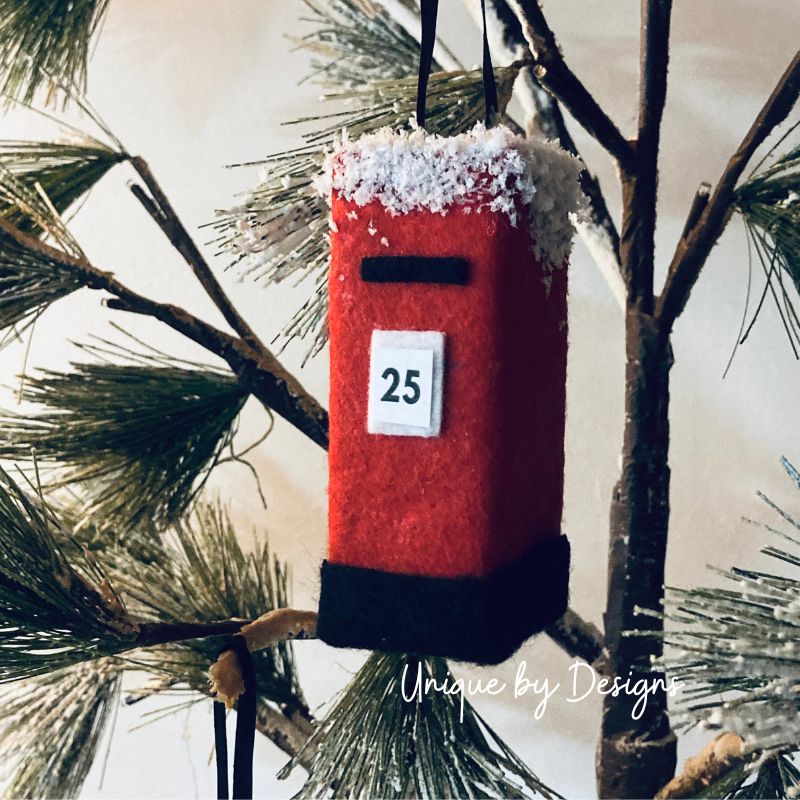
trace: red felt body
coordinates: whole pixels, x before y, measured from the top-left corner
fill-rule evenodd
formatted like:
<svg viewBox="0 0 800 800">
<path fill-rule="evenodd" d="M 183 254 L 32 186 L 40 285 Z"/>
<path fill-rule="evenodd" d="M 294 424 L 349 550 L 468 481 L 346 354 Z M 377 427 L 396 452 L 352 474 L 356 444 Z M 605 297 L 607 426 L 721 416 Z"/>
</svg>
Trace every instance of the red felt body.
<svg viewBox="0 0 800 800">
<path fill-rule="evenodd" d="M 361 208 L 334 195 L 329 317 L 331 358 L 329 480 L 329 562 L 392 572 L 435 577 L 483 576 L 495 568 L 513 562 L 541 542 L 559 536 L 562 512 L 567 338 L 567 268 L 554 270 L 548 294 L 543 267 L 534 258 L 524 210 L 516 227 L 501 213 L 456 208 L 443 215 L 420 211 L 392 217 L 378 201 Z M 437 331 L 445 332 L 445 367 L 441 435 L 427 438 L 369 434 L 367 428 L 370 341 L 373 329 Z M 367 283 L 359 276 L 362 257 L 390 255 L 455 256 L 468 258 L 471 278 L 466 286 L 419 283 Z"/>
</svg>

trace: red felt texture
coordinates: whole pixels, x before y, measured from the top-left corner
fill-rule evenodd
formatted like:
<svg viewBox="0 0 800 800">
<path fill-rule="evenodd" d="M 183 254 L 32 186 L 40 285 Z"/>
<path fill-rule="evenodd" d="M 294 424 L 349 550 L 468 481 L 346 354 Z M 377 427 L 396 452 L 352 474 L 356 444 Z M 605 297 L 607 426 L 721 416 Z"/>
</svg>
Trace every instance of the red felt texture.
<svg viewBox="0 0 800 800">
<path fill-rule="evenodd" d="M 392 217 L 378 201 L 361 208 L 334 195 L 329 317 L 331 364 L 329 474 L 329 562 L 393 572 L 434 577 L 481 576 L 517 560 L 539 543 L 559 535 L 562 515 L 567 337 L 567 268 L 553 270 L 549 295 L 543 279 L 547 273 L 534 257 L 524 209 L 515 228 L 502 213 L 455 208 L 444 215 L 423 211 Z M 374 329 L 440 331 L 445 333 L 445 368 L 441 435 L 434 438 L 390 436 L 367 432 L 367 409 L 371 334 Z M 368 283 L 359 276 L 362 257 L 390 255 L 455 256 L 469 259 L 471 277 L 466 285 L 419 283 Z"/>
</svg>

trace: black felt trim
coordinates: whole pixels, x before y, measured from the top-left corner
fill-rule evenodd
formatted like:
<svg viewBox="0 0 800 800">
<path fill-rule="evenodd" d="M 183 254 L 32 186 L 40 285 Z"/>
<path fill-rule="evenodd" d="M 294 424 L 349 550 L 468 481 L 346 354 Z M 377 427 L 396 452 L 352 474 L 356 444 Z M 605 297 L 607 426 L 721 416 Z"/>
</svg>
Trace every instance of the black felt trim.
<svg viewBox="0 0 800 800">
<path fill-rule="evenodd" d="M 497 664 L 511 656 L 526 639 L 556 621 L 567 608 L 570 549 L 566 536 L 559 536 L 537 546 L 521 559 L 482 578 L 469 577 L 450 579 L 391 573 L 323 561 L 321 573 L 322 582 L 317 631 L 318 638 L 333 646 L 440 656 L 482 664 Z"/>
<path fill-rule="evenodd" d="M 417 282 L 464 285 L 469 281 L 469 264 L 466 259 L 457 257 L 390 256 L 389 256 L 363 257 L 361 265 L 361 276 L 364 281 L 381 283 L 400 282 Z"/>
</svg>

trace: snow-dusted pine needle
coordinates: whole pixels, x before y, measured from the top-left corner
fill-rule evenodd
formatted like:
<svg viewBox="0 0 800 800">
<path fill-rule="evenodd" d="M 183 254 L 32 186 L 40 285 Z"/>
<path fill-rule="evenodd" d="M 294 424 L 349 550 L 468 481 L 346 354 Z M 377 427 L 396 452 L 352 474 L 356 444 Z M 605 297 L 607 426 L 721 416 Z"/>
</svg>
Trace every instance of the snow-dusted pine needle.
<svg viewBox="0 0 800 800">
<path fill-rule="evenodd" d="M 775 571 L 763 572 L 745 568 L 733 568 L 719 573 L 729 580 L 730 588 L 669 589 L 667 596 L 667 632 L 663 635 L 668 646 L 664 666 L 668 673 L 683 683 L 683 721 L 726 730 L 742 735 L 748 748 L 765 752 L 800 749 L 800 571 L 800 523 L 797 515 L 783 510 L 761 494 L 789 531 L 763 526 L 786 544 L 765 546 L 761 552 L 775 560 Z M 784 458 L 783 464 L 788 474 L 800 487 L 797 470 Z"/>
<path fill-rule="evenodd" d="M 345 101 L 356 106 L 356 110 L 315 119 L 323 127 L 303 135 L 305 146 L 297 150 L 273 155 L 262 162 L 264 175 L 262 181 L 239 206 L 221 214 L 214 227 L 218 230 L 217 245 L 232 256 L 232 263 L 240 273 L 267 285 L 294 277 L 298 280 L 307 277 L 311 282 L 311 295 L 283 329 L 285 339 L 312 337 L 312 352 L 319 352 L 326 340 L 328 244 L 328 207 L 313 186 L 314 179 L 321 173 L 325 152 L 344 129 L 352 139 L 384 127 L 404 127 L 415 112 L 417 79 L 412 77 L 390 81 L 375 81 L 357 90 L 346 90 L 325 95 L 325 99 Z M 439 73 L 432 75 L 429 84 L 427 129 L 445 136 L 467 131 L 484 117 L 482 77 L 480 71 Z M 496 70 L 499 95 L 507 103 L 518 70 L 515 66 Z"/>
<path fill-rule="evenodd" d="M 301 753 L 285 767 L 278 777 L 286 777 L 304 753 L 315 753 L 307 781 L 297 798 L 329 797 L 331 787 L 335 787 L 333 796 L 397 798 L 497 797 L 516 798 L 538 794 L 544 797 L 557 797 L 498 737 L 465 699 L 463 720 L 460 719 L 460 696 L 433 692 L 407 703 L 400 691 L 404 665 L 408 664 L 410 672 L 406 680 L 406 696 L 412 696 L 420 662 L 423 681 L 433 677 L 440 686 L 450 677 L 444 658 L 418 660 L 409 656 L 372 654 L 346 688 Z"/>
</svg>

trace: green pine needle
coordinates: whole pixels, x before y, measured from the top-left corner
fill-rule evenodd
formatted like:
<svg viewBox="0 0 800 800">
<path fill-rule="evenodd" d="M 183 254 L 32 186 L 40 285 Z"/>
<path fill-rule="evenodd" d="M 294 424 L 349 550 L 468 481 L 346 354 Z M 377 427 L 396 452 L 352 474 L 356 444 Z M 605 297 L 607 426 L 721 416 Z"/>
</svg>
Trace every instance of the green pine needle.
<svg viewBox="0 0 800 800">
<path fill-rule="evenodd" d="M 800 146 L 777 159 L 767 168 L 756 173 L 736 190 L 735 207 L 743 217 L 750 241 L 761 264 L 766 280 L 764 292 L 742 340 L 746 339 L 762 307 L 768 293 L 772 297 L 796 357 L 800 357 L 800 321 L 796 307 L 797 294 L 800 290 Z"/>
<path fill-rule="evenodd" d="M 5 141 L 0 142 L 0 163 L 6 171 L 31 190 L 38 185 L 44 192 L 53 208 L 61 215 L 92 189 L 97 182 L 116 164 L 124 160 L 125 156 L 93 139 L 78 143 L 68 143 Z M 16 206 L 0 199 L 0 215 L 23 231 L 38 235 L 43 232 L 34 219 L 20 211 Z"/>
<path fill-rule="evenodd" d="M 44 155 L 41 144 L 34 146 L 23 156 L 24 146 L 19 146 L 5 155 L 0 143 L 0 217 L 26 232 L 46 236 L 55 246 L 74 258 L 84 257 L 80 247 L 64 225 L 56 208 L 38 178 L 43 178 L 56 193 L 56 200 L 61 204 L 90 187 L 89 176 L 78 177 L 91 163 L 92 180 L 97 174 L 97 165 L 104 156 L 87 162 L 85 152 L 83 162 L 74 162 L 57 168 L 53 154 L 38 169 L 33 165 L 38 153 Z M 84 283 L 72 270 L 41 252 L 22 245 L 4 231 L 0 231 L 0 347 L 12 340 L 35 321 L 50 304 L 82 287 Z M 69 182 L 67 188 L 56 180 L 57 175 Z"/>
<path fill-rule="evenodd" d="M 304 752 L 316 753 L 309 776 L 298 798 L 336 797 L 425 798 L 523 797 L 538 793 L 544 797 L 556 797 L 501 740 L 465 700 L 464 721 L 460 720 L 460 698 L 432 691 L 420 701 L 405 702 L 400 689 L 404 664 L 408 664 L 412 676 L 408 685 L 413 686 L 419 661 L 411 657 L 372 654 L 350 683 L 307 744 Z M 423 680 L 432 677 L 441 684 L 449 674 L 445 660 L 434 658 L 422 661 Z M 286 777 L 297 762 L 298 755 L 283 769 L 278 777 Z"/>
<path fill-rule="evenodd" d="M 7 679 L 38 676 L 0 691 L 4 712 L 0 728 L 5 772 L 0 777 L 10 781 L 12 797 L 76 797 L 97 753 L 97 749 L 119 693 L 119 683 L 123 670 L 143 671 L 161 676 L 169 689 L 194 693 L 193 703 L 209 692 L 207 671 L 226 639 L 218 636 L 131 651 L 132 640 L 91 622 L 107 611 L 84 606 L 77 613 L 62 602 L 53 612 L 50 628 L 43 632 L 37 618 L 41 612 L 24 607 L 14 620 L 20 624 L 15 636 L 6 635 L 9 646 L 26 647 L 26 653 L 6 649 L 0 637 L 0 675 Z M 288 606 L 287 568 L 271 555 L 265 541 L 259 541 L 252 552 L 243 552 L 227 511 L 218 504 L 197 503 L 194 513 L 165 533 L 129 530 L 125 535 L 107 526 L 87 525 L 71 537 L 65 531 L 75 516 L 75 509 L 47 514 L 52 525 L 59 527 L 53 537 L 64 544 L 58 551 L 65 564 L 87 563 L 94 575 L 107 575 L 105 594 L 116 596 L 138 623 L 212 622 L 229 619 L 252 619 L 272 609 Z M 291 717 L 311 718 L 298 682 L 291 642 L 283 642 L 253 654 L 260 705 L 267 703 Z M 0 538 L 0 563 L 30 583 L 19 556 L 5 552 Z M 35 651 L 49 642 L 69 652 L 45 662 Z M 19 586 L 15 594 L 3 593 L 4 584 L 0 579 L 0 607 L 22 604 Z M 51 551 L 30 553 L 39 564 L 48 565 Z M 10 530 L 0 515 L 0 533 Z M 78 630 L 72 621 L 75 615 L 84 623 Z M 0 616 L 0 628 L 7 625 L 8 617 Z M 51 628 L 58 630 L 61 638 L 55 641 Z M 57 581 L 44 569 L 49 584 Z M 149 537 L 150 547 L 141 547 Z"/>
<path fill-rule="evenodd" d="M 58 86 L 86 90 L 87 65 L 92 37 L 98 31 L 108 5 L 107 0 L 0 0 L 0 94 L 31 103 L 40 88 L 51 92 Z"/>
<path fill-rule="evenodd" d="M 0 775 L 6 785 L 5 796 L 19 798 L 74 798 L 78 796 L 95 757 L 119 697 L 121 672 L 112 659 L 100 659 L 87 664 L 83 663 L 6 688 L 0 694 L 3 712 L 0 722 L 0 740 L 3 744 L 3 766 Z"/>
<path fill-rule="evenodd" d="M 39 499 L 31 499 L 5 471 L 0 470 L 0 683 L 26 678 L 45 673 L 85 660 L 107 655 L 130 646 L 136 632 L 119 600 L 96 562 L 81 548 L 77 548 L 69 532 L 52 511 Z"/>
<path fill-rule="evenodd" d="M 23 398 L 42 407 L 38 414 L 7 414 L 0 418 L 4 431 L 0 457 L 19 461 L 29 459 L 34 451 L 40 463 L 64 468 L 55 485 L 80 484 L 86 496 L 85 515 L 127 528 L 145 522 L 162 528 L 180 518 L 189 508 L 209 474 L 233 440 L 237 418 L 248 396 L 231 374 L 207 366 L 157 355 L 139 356 L 117 348 L 110 351 L 87 347 L 95 356 L 109 352 L 116 362 L 123 355 L 123 363 L 76 363 L 72 372 L 43 371 L 39 376 L 26 379 Z"/>
</svg>

